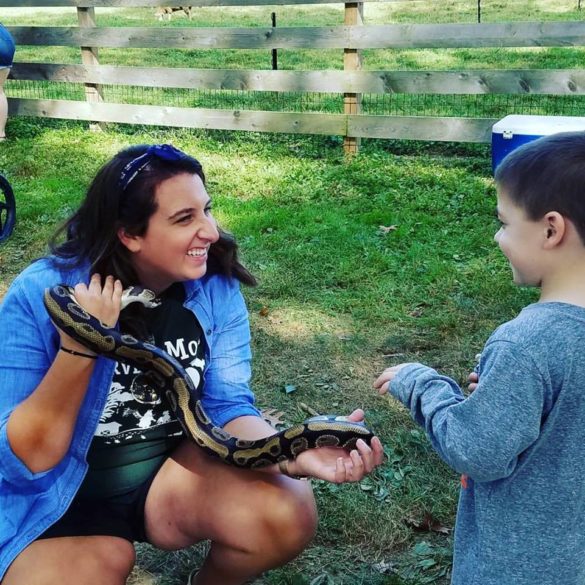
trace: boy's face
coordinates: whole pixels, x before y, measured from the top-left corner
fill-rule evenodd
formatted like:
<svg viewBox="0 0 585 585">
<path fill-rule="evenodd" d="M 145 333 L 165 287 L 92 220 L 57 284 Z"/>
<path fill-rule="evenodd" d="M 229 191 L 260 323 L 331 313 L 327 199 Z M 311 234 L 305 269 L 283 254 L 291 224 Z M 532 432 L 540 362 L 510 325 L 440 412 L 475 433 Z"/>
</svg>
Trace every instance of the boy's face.
<svg viewBox="0 0 585 585">
<path fill-rule="evenodd" d="M 512 269 L 514 284 L 528 286 L 540 286 L 542 278 L 542 243 L 546 233 L 546 229 L 543 222 L 529 219 L 523 209 L 515 204 L 500 187 L 498 191 L 497 215 L 501 225 L 494 238 L 503 253 L 509 261 Z"/>
</svg>

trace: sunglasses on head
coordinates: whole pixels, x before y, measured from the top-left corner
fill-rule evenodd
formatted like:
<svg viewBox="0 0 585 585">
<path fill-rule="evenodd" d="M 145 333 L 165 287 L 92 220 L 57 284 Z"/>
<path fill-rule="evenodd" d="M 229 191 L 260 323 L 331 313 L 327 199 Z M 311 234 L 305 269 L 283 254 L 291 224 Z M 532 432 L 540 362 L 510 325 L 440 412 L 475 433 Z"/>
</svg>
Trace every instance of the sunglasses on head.
<svg viewBox="0 0 585 585">
<path fill-rule="evenodd" d="M 154 157 L 164 161 L 175 162 L 183 160 L 191 160 L 193 158 L 171 145 L 167 144 L 149 145 L 145 153 L 127 163 L 121 172 L 118 184 L 122 191 L 126 190 L 130 184 L 136 177 L 149 163 Z"/>
</svg>

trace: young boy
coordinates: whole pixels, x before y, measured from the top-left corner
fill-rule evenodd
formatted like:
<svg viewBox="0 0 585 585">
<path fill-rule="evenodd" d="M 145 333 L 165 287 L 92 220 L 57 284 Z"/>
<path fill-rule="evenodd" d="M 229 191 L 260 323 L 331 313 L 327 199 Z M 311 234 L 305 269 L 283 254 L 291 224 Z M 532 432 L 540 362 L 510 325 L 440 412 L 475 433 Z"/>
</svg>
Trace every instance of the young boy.
<svg viewBox="0 0 585 585">
<path fill-rule="evenodd" d="M 510 263 L 515 284 L 540 288 L 540 301 L 525 308 L 515 319 L 499 327 L 488 340 L 480 357 L 478 387 L 467 398 L 454 381 L 421 364 L 403 364 L 386 369 L 373 384 L 381 394 L 388 391 L 409 408 L 414 420 L 424 426 L 434 448 L 446 462 L 463 475 L 455 533 L 452 585 L 584 585 L 585 577 L 585 132 L 557 134 L 528 143 L 509 154 L 496 170 L 499 228 L 494 238 Z"/>
</svg>

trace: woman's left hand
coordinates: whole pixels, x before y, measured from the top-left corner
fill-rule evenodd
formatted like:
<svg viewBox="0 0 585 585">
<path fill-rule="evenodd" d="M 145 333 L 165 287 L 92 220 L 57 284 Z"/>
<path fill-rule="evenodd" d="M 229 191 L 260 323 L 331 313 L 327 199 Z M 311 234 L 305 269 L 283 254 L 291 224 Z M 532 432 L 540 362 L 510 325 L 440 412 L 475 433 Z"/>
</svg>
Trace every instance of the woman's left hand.
<svg viewBox="0 0 585 585">
<path fill-rule="evenodd" d="M 382 463 L 384 455 L 382 444 L 378 438 L 374 436 L 369 447 L 362 439 L 357 441 L 356 448 L 349 453 L 342 448 L 326 447 L 311 449 L 303 452 L 294 460 L 289 460 L 288 467 L 290 474 L 313 477 L 335 483 L 354 482 L 359 481 Z M 347 419 L 354 422 L 360 422 L 364 420 L 364 412 L 360 409 L 356 409 Z"/>
</svg>

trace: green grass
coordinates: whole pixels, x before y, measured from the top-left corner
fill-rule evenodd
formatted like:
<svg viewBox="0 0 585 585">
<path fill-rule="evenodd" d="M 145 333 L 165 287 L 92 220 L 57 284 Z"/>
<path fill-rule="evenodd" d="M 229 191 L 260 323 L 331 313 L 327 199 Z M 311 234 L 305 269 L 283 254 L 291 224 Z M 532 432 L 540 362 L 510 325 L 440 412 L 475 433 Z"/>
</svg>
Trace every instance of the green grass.
<svg viewBox="0 0 585 585">
<path fill-rule="evenodd" d="M 76 205 L 95 170 L 121 147 L 131 143 L 170 141 L 201 158 L 209 177 L 209 187 L 220 223 L 238 236 L 246 264 L 260 277 L 259 287 L 245 290 L 251 316 L 254 342 L 254 387 L 261 407 L 282 409 L 287 424 L 305 419 L 308 408 L 320 412 L 346 413 L 358 406 L 366 410 L 368 421 L 383 440 L 388 457 L 383 467 L 359 485 L 337 486 L 314 482 L 322 518 L 315 544 L 287 568 L 270 572 L 257 582 L 276 585 L 322 583 L 357 584 L 444 583 L 449 564 L 450 536 L 414 531 L 411 524 L 429 515 L 445 527 L 452 527 L 459 479 L 440 461 L 400 405 L 375 395 L 372 380 L 386 366 L 403 361 L 425 361 L 463 381 L 486 337 L 496 324 L 511 317 L 532 295 L 511 286 L 508 268 L 492 242 L 494 197 L 488 147 L 366 141 L 360 155 L 344 162 L 337 139 L 115 127 L 99 133 L 88 132 L 81 123 L 10 119 L 8 140 L 0 152 L 0 166 L 10 179 L 16 192 L 18 217 L 15 234 L 0 248 L 0 293 L 28 262 L 42 253 L 49 233 Z M 169 555 L 144 546 L 140 552 L 140 570 L 153 575 L 157 584 L 182 584 L 187 568 L 200 562 L 204 547 Z M 297 389 L 288 395 L 283 388 L 290 383 Z"/>
<path fill-rule="evenodd" d="M 414 585 L 447 583 L 452 535 L 415 528 L 426 518 L 447 529 L 453 526 L 459 478 L 440 461 L 402 407 L 374 392 L 371 384 L 382 368 L 404 361 L 422 361 L 440 369 L 463 384 L 479 350 L 494 327 L 534 299 L 534 292 L 513 288 L 507 263 L 493 243 L 495 194 L 492 182 L 489 146 L 365 140 L 359 156 L 344 160 L 340 138 L 171 129 L 110 124 L 103 132 L 89 132 L 83 123 L 14 117 L 8 124 L 9 140 L 0 147 L 0 169 L 12 182 L 17 200 L 17 225 L 13 236 L 0 247 L 0 296 L 18 272 L 43 252 L 50 233 L 76 207 L 97 168 L 121 148 L 134 143 L 171 142 L 197 156 L 204 164 L 218 220 L 238 237 L 244 261 L 260 279 L 259 287 L 245 290 L 253 330 L 254 386 L 261 407 L 283 410 L 286 423 L 301 421 L 310 412 L 346 413 L 358 406 L 365 409 L 368 421 L 383 440 L 388 458 L 382 467 L 358 485 L 337 486 L 314 481 L 322 521 L 314 544 L 287 567 L 269 572 L 256 581 L 264 585 Z M 425 68 L 519 67 L 581 67 L 583 50 L 569 49 L 410 51 L 377 51 L 365 56 L 368 69 Z M 257 52 L 103 51 L 102 62 L 178 66 L 268 68 L 269 55 Z M 200 563 L 206 549 L 203 545 L 169 555 L 142 545 L 133 584 L 182 585 L 189 570 Z M 581 19 L 576 0 L 509 2 L 482 1 L 484 20 Z M 366 22 L 429 22 L 428 2 L 410 1 L 366 6 Z M 265 26 L 271 11 L 259 8 L 233 11 L 201 10 L 192 24 Z M 0 9 L 0 17 L 5 24 L 75 24 L 74 9 L 44 10 Z M 340 24 L 340 7 L 280 8 L 279 25 L 313 23 Z M 293 51 L 282 54 L 283 68 L 341 67 L 340 56 L 329 52 Z M 100 24 L 159 27 L 149 9 L 98 10 Z M 433 2 L 433 16 L 438 23 L 454 13 L 466 22 L 473 22 L 476 2 Z M 78 53 L 51 49 L 43 53 L 19 47 L 20 60 L 79 61 Z M 433 113 L 467 108 L 464 102 L 426 102 L 421 98 L 418 106 Z M 560 112 L 558 100 L 528 96 L 525 106 Z M 395 98 L 392 108 L 404 113 L 411 107 Z M 185 26 L 188 21 L 177 17 L 163 26 Z M 486 111 L 501 114 L 501 105 L 485 103 Z M 192 99 L 171 91 L 168 99 Z M 285 393 L 286 385 L 295 385 L 295 392 Z"/>
</svg>

